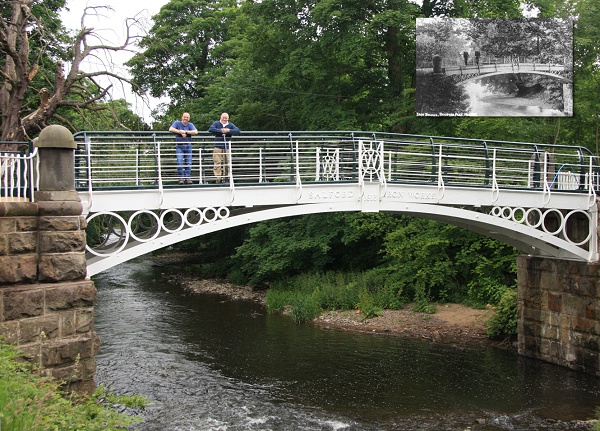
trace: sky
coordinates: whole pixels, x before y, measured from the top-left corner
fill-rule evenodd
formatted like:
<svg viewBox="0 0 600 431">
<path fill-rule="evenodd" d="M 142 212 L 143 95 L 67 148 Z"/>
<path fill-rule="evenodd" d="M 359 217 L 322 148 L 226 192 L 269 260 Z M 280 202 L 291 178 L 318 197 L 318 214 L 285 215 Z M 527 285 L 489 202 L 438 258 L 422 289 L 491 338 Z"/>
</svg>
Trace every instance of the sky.
<svg viewBox="0 0 600 431">
<path fill-rule="evenodd" d="M 125 39 L 125 19 L 136 17 L 141 19 L 142 27 L 136 34 L 143 34 L 142 30 L 148 30 L 152 24 L 151 17 L 157 14 L 162 6 L 170 0 L 67 0 L 67 9 L 61 13 L 61 18 L 66 28 L 74 30 L 81 28 L 81 20 L 85 7 L 96 6 L 94 7 L 107 6 L 108 8 L 98 9 L 97 14 L 86 16 L 85 25 L 94 29 L 104 40 L 89 41 L 94 44 L 107 43 L 115 45 L 122 44 Z M 152 123 L 151 110 L 161 103 L 169 100 L 149 98 L 145 101 L 141 98 L 133 95 L 128 85 L 123 86 L 117 82 L 113 82 L 112 99 L 125 98 L 131 105 L 131 109 L 148 123 Z M 120 76 L 130 77 L 124 64 L 135 53 L 131 52 L 121 52 L 119 53 L 112 53 L 110 58 L 91 59 L 81 68 L 87 72 L 106 69 L 106 64 L 112 63 L 110 70 Z M 109 81 L 102 81 L 103 85 Z"/>
</svg>

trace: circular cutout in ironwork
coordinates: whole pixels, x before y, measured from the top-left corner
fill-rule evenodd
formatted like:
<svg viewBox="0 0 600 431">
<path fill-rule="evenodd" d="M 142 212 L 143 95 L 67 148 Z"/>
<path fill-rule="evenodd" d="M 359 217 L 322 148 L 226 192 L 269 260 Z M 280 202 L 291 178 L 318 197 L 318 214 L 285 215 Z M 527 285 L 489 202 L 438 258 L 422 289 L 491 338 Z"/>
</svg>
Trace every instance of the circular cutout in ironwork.
<svg viewBox="0 0 600 431">
<path fill-rule="evenodd" d="M 95 256 L 106 257 L 119 252 L 126 246 L 130 233 L 128 229 L 128 225 L 122 217 L 116 213 L 112 212 L 99 212 L 92 215 L 87 219 L 86 238 L 86 250 Z"/>
<path fill-rule="evenodd" d="M 156 238 L 160 232 L 160 221 L 158 217 L 154 212 L 146 210 L 140 210 L 131 215 L 128 222 L 128 225 L 131 237 L 136 240 L 142 242 L 150 241 Z"/>
<path fill-rule="evenodd" d="M 573 210 L 564 217 L 564 232 L 565 240 L 575 245 L 580 246 L 589 242 L 592 236 L 592 232 L 590 228 L 591 222 L 591 216 L 586 212 L 579 210 Z"/>
<path fill-rule="evenodd" d="M 161 213 L 160 220 L 164 230 L 170 233 L 174 233 L 179 231 L 183 228 L 184 224 L 184 216 L 179 210 L 175 209 L 167 209 Z"/>
<path fill-rule="evenodd" d="M 541 226 L 544 232 L 552 235 L 556 235 L 561 232 L 564 228 L 564 216 L 559 210 L 555 209 L 550 209 L 543 213 Z"/>
<path fill-rule="evenodd" d="M 219 219 L 225 219 L 229 217 L 230 213 L 230 212 L 229 208 L 225 207 L 220 207 L 217 211 L 217 215 Z"/>
<path fill-rule="evenodd" d="M 512 214 L 512 219 L 517 223 L 522 223 L 526 221 L 526 217 L 527 213 L 524 208 L 520 207 L 517 207 L 513 209 Z"/>
<path fill-rule="evenodd" d="M 525 218 L 525 219 L 527 226 L 535 228 L 539 227 L 542 223 L 543 215 L 540 209 L 536 208 L 530 208 L 526 211 Z"/>
<path fill-rule="evenodd" d="M 203 215 L 204 219 L 208 222 L 214 222 L 218 217 L 218 212 L 215 208 L 211 207 L 208 207 L 203 210 Z"/>
<path fill-rule="evenodd" d="M 188 226 L 192 227 L 201 224 L 203 220 L 203 216 L 202 211 L 197 208 L 190 208 L 185 211 L 184 216 L 185 222 Z"/>
<path fill-rule="evenodd" d="M 493 207 L 491 211 L 491 215 L 492 215 L 496 217 L 500 217 L 502 213 L 502 209 L 499 207 Z"/>
</svg>

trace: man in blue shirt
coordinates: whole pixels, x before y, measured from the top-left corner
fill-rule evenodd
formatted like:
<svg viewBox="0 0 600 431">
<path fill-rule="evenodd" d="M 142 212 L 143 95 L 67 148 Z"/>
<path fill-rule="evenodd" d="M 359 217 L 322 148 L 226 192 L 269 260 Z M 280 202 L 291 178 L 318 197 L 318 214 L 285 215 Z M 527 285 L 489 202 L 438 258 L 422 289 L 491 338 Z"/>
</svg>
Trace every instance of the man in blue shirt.
<svg viewBox="0 0 600 431">
<path fill-rule="evenodd" d="M 228 167 L 230 162 L 228 158 L 228 152 L 230 145 L 232 135 L 241 133 L 240 129 L 230 122 L 229 121 L 229 115 L 226 113 L 222 113 L 219 120 L 213 123 L 208 130 L 211 133 L 215 134 L 213 153 L 214 172 L 216 183 L 222 183 L 222 177 L 227 178 L 229 174 L 228 171 Z"/>
<path fill-rule="evenodd" d="M 184 112 L 181 120 L 177 120 L 169 127 L 169 132 L 176 134 L 175 138 L 176 144 L 176 149 L 177 169 L 179 177 L 179 184 L 193 184 L 190 178 L 192 159 L 192 151 L 191 136 L 197 134 L 198 132 L 194 125 L 190 121 L 190 113 Z"/>
</svg>

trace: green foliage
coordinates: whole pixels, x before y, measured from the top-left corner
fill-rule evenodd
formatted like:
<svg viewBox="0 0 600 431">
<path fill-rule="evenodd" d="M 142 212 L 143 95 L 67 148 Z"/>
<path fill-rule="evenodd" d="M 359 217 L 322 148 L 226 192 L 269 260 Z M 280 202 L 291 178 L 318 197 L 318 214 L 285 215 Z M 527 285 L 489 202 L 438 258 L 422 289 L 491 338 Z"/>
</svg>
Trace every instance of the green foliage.
<svg viewBox="0 0 600 431">
<path fill-rule="evenodd" d="M 417 298 L 412 307 L 413 311 L 429 314 L 433 314 L 436 312 L 437 308 L 434 304 L 429 303 L 426 296 L 422 296 Z"/>
<path fill-rule="evenodd" d="M 297 292 L 292 294 L 289 300 L 291 309 L 291 316 L 296 323 L 304 323 L 320 315 L 321 310 L 317 302 L 312 295 L 306 294 L 302 292 Z"/>
<path fill-rule="evenodd" d="M 383 311 L 381 307 L 377 306 L 374 296 L 364 287 L 360 292 L 358 302 L 356 306 L 358 310 L 360 310 L 362 316 L 365 319 L 373 318 L 379 316 Z"/>
<path fill-rule="evenodd" d="M 387 256 L 391 258 L 397 273 L 395 276 L 405 296 L 410 297 L 419 304 L 425 304 L 430 301 L 466 302 L 476 305 L 489 303 L 496 304 L 499 298 L 498 291 L 514 284 L 516 250 L 504 244 L 451 225 L 447 225 L 427 220 L 404 217 L 393 232 L 389 234 L 383 247 Z"/>
<path fill-rule="evenodd" d="M 276 280 L 306 272 L 317 272 L 333 269 L 361 269 L 374 266 L 379 262 L 373 259 L 373 254 L 377 252 L 371 246 L 363 247 L 360 241 L 368 232 L 364 231 L 359 234 L 353 228 L 353 215 L 340 213 L 322 215 L 318 214 L 260 223 L 250 228 L 246 240 L 236 250 L 231 262 L 232 267 L 239 268 L 251 285 L 266 284 Z"/>
<path fill-rule="evenodd" d="M 495 313 L 486 323 L 487 334 L 491 338 L 511 337 L 517 334 L 517 289 L 507 289 L 503 292 L 498 304 L 495 308 Z"/>
<path fill-rule="evenodd" d="M 127 63 L 137 84 L 155 97 L 168 96 L 175 101 L 196 99 L 203 97 L 208 74 L 222 66 L 224 45 L 229 38 L 229 25 L 235 15 L 234 1 L 223 0 L 215 2 L 203 0 L 187 0 L 185 1 L 170 1 L 163 6 L 158 14 L 153 17 L 154 24 L 146 36 L 140 40 L 139 45 L 144 51 L 135 55 Z"/>
<path fill-rule="evenodd" d="M 302 279 L 306 288 L 314 289 L 313 295 L 319 304 L 323 309 L 334 310 L 346 310 L 353 309 L 357 303 L 360 288 L 356 282 L 352 281 L 358 275 L 353 273 L 328 273 L 314 277 L 314 284 L 308 284 L 305 276 L 299 276 L 298 278 Z"/>
<path fill-rule="evenodd" d="M 283 290 L 269 289 L 266 294 L 266 304 L 267 312 L 272 314 L 277 313 L 283 313 L 288 305 L 289 306 L 293 292 Z"/>
<path fill-rule="evenodd" d="M 57 110 L 57 114 L 67 121 L 71 128 L 77 131 L 94 131 L 117 130 L 148 131 L 151 128 L 145 123 L 141 117 L 131 111 L 131 104 L 123 99 L 118 99 L 105 102 L 97 102 L 94 115 L 87 115 L 83 116 L 80 112 L 72 110 L 70 107 L 62 107 Z"/>
<path fill-rule="evenodd" d="M 367 289 L 373 295 L 375 306 L 387 309 L 400 309 L 410 299 L 403 295 L 403 283 L 395 267 L 389 266 L 385 266 L 372 269 L 360 274 L 360 281 L 359 285 Z"/>
<path fill-rule="evenodd" d="M 82 398 L 75 395 L 61 395 L 59 382 L 53 379 L 36 376 L 32 364 L 23 361 L 20 354 L 15 348 L 0 341 L 0 428 L 4 431 L 35 431 L 58 430 L 65 431 L 90 430 L 124 430 L 133 424 L 141 422 L 139 418 L 116 412 L 116 406 L 138 409 L 147 406 L 147 400 L 138 396 L 117 396 L 108 392 L 105 388 L 101 387 L 91 396 Z"/>
<path fill-rule="evenodd" d="M 384 270 L 374 270 L 359 273 L 337 272 L 315 273 L 305 273 L 288 279 L 275 282 L 267 292 L 267 311 L 273 313 L 280 313 L 289 309 L 297 322 L 305 321 L 316 317 L 321 310 L 360 310 L 363 318 L 371 318 L 379 315 L 384 308 L 401 308 L 404 302 L 396 285 L 383 283 Z"/>
<path fill-rule="evenodd" d="M 516 286 L 516 261 L 517 251 L 513 248 L 492 239 L 474 234 L 467 234 L 465 239 L 456 257 L 456 264 L 461 266 L 466 273 L 464 279 L 467 289 L 465 301 L 476 306 L 483 306 L 487 304 L 498 304 L 505 290 Z"/>
</svg>

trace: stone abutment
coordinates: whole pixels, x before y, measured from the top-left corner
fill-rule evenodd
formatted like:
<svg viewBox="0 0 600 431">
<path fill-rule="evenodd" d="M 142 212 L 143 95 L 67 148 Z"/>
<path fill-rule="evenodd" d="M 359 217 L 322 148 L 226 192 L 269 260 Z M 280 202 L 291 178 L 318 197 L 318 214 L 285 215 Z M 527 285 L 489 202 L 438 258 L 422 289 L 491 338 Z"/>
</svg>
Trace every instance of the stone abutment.
<svg viewBox="0 0 600 431">
<path fill-rule="evenodd" d="M 600 376 L 600 304 L 598 283 L 600 279 L 600 264 L 551 259 L 527 256 L 519 256 L 517 261 L 518 269 L 518 351 L 521 355 L 539 359 L 576 370 Z"/>
<path fill-rule="evenodd" d="M 40 160 L 40 186 L 33 202 L 0 202 L 0 337 L 19 348 L 29 360 L 39 365 L 41 374 L 52 376 L 64 381 L 70 390 L 89 392 L 94 390 L 95 356 L 100 342 L 94 330 L 94 305 L 96 290 L 93 281 L 86 279 L 87 271 L 85 253 L 85 219 L 82 215 L 82 206 L 74 186 L 74 168 L 73 164 L 75 143 L 70 132 L 62 126 L 48 126 L 33 143 L 38 147 Z"/>
</svg>

